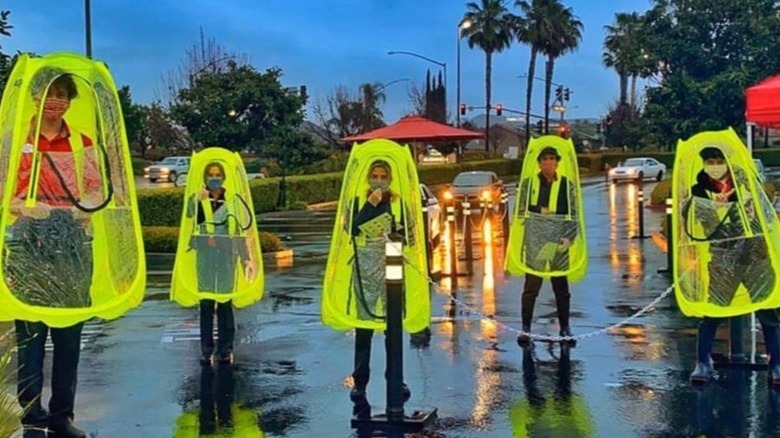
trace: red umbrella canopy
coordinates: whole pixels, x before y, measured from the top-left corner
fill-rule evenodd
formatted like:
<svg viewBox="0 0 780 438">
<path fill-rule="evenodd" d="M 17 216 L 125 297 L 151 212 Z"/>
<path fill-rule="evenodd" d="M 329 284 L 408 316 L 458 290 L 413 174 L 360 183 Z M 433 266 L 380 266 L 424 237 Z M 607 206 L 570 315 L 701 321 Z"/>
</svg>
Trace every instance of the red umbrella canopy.
<svg viewBox="0 0 780 438">
<path fill-rule="evenodd" d="M 391 125 L 371 131 L 353 136 L 342 138 L 342 141 L 347 143 L 354 142 L 362 142 L 377 138 L 383 138 L 401 142 L 450 141 L 471 140 L 484 138 L 484 134 L 473 131 L 451 127 L 451 126 L 433 121 L 420 116 L 408 116 L 401 119 L 397 122 Z"/>
<path fill-rule="evenodd" d="M 778 75 L 767 79 L 758 84 L 751 87 L 746 90 L 746 121 L 769 127 L 776 127 L 780 126 L 780 75 Z"/>
</svg>

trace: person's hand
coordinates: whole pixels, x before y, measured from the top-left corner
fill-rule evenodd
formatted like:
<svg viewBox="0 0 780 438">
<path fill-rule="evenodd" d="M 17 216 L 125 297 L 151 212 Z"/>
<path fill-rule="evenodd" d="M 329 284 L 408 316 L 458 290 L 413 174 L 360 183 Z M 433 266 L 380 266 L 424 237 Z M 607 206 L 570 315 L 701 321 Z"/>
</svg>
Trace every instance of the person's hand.
<svg viewBox="0 0 780 438">
<path fill-rule="evenodd" d="M 250 282 L 254 281 L 257 275 L 257 264 L 255 260 L 254 259 L 250 259 L 246 264 L 245 269 L 245 278 Z"/>
<path fill-rule="evenodd" d="M 375 207 L 381 202 L 382 198 L 382 190 L 378 189 L 374 190 L 368 198 L 368 202 L 372 204 Z"/>
<path fill-rule="evenodd" d="M 50 216 L 51 210 L 51 206 L 45 203 L 40 202 L 36 203 L 35 207 L 29 207 L 23 206 L 19 209 L 20 215 L 36 219 L 45 219 Z"/>
<path fill-rule="evenodd" d="M 729 199 L 733 193 L 734 193 L 735 189 L 731 189 L 730 191 L 726 192 L 722 192 L 715 195 L 715 201 L 717 202 L 724 203 L 728 202 Z"/>
<path fill-rule="evenodd" d="M 199 191 L 198 196 L 198 200 L 201 201 L 207 199 L 209 196 L 209 191 L 205 189 L 203 189 Z"/>
<path fill-rule="evenodd" d="M 571 240 L 567 238 L 562 238 L 560 241 L 559 251 L 564 251 L 570 248 L 571 246 Z"/>
</svg>

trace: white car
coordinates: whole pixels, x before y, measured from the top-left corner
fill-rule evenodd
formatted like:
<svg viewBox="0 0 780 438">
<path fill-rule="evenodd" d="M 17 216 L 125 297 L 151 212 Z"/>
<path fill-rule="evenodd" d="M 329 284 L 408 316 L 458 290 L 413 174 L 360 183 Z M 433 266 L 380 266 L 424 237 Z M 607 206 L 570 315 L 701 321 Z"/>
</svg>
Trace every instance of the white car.
<svg viewBox="0 0 780 438">
<path fill-rule="evenodd" d="M 190 165 L 190 157 L 182 156 L 177 156 L 175 157 L 166 157 L 161 161 L 145 168 L 144 171 L 144 177 L 149 179 L 153 183 L 159 180 L 163 180 L 176 183 L 178 175 L 182 175 L 187 173 Z"/>
<path fill-rule="evenodd" d="M 649 178 L 655 179 L 657 181 L 661 181 L 667 170 L 664 164 L 653 158 L 638 157 L 636 158 L 630 158 L 623 162 L 618 166 L 608 171 L 608 179 L 614 183 L 624 180 L 634 181 L 639 182 Z"/>
<path fill-rule="evenodd" d="M 420 184 L 421 195 L 423 207 L 428 207 L 428 234 L 427 239 L 431 242 L 434 247 L 438 245 L 441 239 L 442 217 L 442 211 L 438 200 L 431 190 L 424 184 Z"/>
</svg>

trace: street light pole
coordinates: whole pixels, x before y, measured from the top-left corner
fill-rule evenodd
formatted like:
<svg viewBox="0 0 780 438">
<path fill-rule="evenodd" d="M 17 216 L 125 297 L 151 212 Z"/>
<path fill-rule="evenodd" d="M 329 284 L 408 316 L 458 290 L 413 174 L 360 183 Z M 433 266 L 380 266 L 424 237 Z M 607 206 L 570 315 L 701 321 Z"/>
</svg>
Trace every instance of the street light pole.
<svg viewBox="0 0 780 438">
<path fill-rule="evenodd" d="M 91 9 L 90 0 L 84 0 L 85 12 L 85 24 L 86 46 L 86 55 L 88 58 L 92 58 L 92 48 L 91 25 Z"/>
<path fill-rule="evenodd" d="M 461 40 L 463 31 L 471 27 L 472 23 L 468 20 L 465 20 L 459 24 L 457 28 L 457 68 L 456 66 L 457 72 L 456 97 L 457 101 L 456 110 L 456 128 L 461 126 L 460 116 L 461 94 Z"/>
<path fill-rule="evenodd" d="M 410 81 L 410 79 L 408 78 L 400 78 L 381 85 L 375 90 L 378 92 L 396 83 Z"/>
<path fill-rule="evenodd" d="M 419 58 L 427 61 L 442 67 L 443 71 L 444 81 L 444 113 L 445 118 L 446 120 L 447 102 L 447 69 L 446 62 L 441 62 L 413 52 L 405 51 L 390 51 L 386 53 L 389 55 L 394 55 L 398 54 L 411 56 Z"/>
</svg>

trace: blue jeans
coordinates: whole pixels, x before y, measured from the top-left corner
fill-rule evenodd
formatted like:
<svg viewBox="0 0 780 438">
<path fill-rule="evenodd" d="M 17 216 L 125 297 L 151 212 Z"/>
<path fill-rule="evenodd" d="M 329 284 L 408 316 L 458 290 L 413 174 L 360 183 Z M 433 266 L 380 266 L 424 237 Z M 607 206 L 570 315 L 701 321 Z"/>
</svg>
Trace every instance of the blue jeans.
<svg viewBox="0 0 780 438">
<path fill-rule="evenodd" d="M 58 424 L 73 419 L 77 379 L 77 371 L 80 354 L 81 335 L 83 323 L 64 328 L 51 328 L 41 322 L 32 322 L 15 320 L 18 351 L 18 375 L 17 392 L 19 401 L 25 412 L 22 421 L 25 425 L 44 427 L 50 424 Z M 49 404 L 49 414 L 43 409 L 41 401 L 43 386 L 43 369 L 45 353 L 45 343 L 50 330 L 54 347 L 52 371 L 52 394 Z"/>
</svg>

